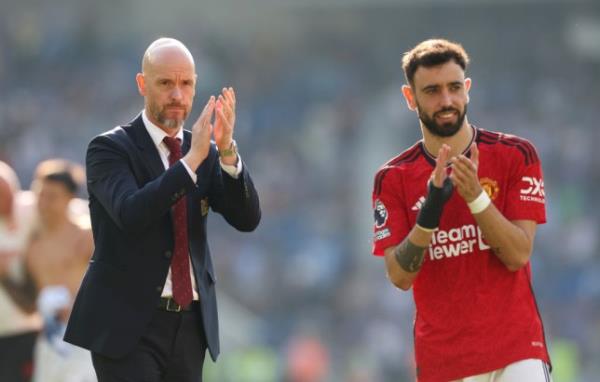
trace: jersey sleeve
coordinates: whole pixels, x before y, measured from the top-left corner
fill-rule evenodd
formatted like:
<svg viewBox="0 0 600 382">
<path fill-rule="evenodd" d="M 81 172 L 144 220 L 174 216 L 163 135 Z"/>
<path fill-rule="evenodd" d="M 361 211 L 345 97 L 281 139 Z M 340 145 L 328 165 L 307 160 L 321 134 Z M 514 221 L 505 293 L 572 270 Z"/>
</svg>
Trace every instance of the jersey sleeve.
<svg viewBox="0 0 600 382">
<path fill-rule="evenodd" d="M 526 140 L 522 144 L 515 148 L 517 151 L 511 157 L 514 161 L 512 166 L 513 170 L 508 181 L 509 186 L 506 207 L 504 214 L 508 220 L 532 220 L 540 224 L 546 223 L 545 195 L 543 175 L 540 161 L 535 147 Z"/>
<path fill-rule="evenodd" d="M 408 235 L 411 228 L 408 222 L 406 210 L 404 206 L 404 195 L 398 177 L 384 169 L 379 172 L 375 178 L 375 183 L 372 195 L 372 205 L 374 216 L 374 234 L 372 251 L 375 256 L 383 256 L 386 248 L 397 245 Z"/>
</svg>

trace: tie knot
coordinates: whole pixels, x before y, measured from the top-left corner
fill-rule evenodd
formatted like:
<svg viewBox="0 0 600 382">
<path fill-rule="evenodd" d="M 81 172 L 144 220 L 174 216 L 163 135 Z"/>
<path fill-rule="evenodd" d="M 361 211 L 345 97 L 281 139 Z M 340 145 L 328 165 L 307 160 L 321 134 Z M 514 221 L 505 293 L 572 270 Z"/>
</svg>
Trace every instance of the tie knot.
<svg viewBox="0 0 600 382">
<path fill-rule="evenodd" d="M 181 144 L 179 139 L 167 136 L 164 139 L 164 141 L 171 154 L 175 156 L 180 157 L 181 155 Z"/>
</svg>

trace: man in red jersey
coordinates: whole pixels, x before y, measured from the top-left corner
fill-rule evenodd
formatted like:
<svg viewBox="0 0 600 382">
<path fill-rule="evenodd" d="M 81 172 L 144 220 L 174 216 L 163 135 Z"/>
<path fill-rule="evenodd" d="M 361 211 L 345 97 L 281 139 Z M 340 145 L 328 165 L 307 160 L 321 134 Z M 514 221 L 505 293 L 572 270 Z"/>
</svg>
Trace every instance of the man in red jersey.
<svg viewBox="0 0 600 382">
<path fill-rule="evenodd" d="M 533 382 L 550 380 L 548 353 L 541 320 L 531 286 L 530 258 L 537 224 L 545 223 L 545 195 L 540 161 L 533 144 L 516 136 L 487 131 L 471 125 L 466 116 L 471 80 L 464 77 L 469 58 L 461 45 L 445 40 L 426 40 L 404 55 L 403 66 L 407 83 L 402 89 L 409 108 L 418 113 L 423 139 L 384 165 L 376 174 L 373 195 L 375 226 L 373 254 L 384 257 L 388 276 L 392 283 L 403 290 L 413 288 L 416 310 L 414 333 L 417 381 L 472 381 Z"/>
</svg>

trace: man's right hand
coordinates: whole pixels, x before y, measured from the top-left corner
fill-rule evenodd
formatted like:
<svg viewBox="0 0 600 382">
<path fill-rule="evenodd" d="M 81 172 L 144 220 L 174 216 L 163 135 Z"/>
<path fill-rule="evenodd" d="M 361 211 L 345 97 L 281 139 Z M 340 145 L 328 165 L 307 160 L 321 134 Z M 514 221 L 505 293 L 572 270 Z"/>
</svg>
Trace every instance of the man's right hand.
<svg viewBox="0 0 600 382">
<path fill-rule="evenodd" d="M 435 168 L 428 183 L 428 193 L 426 198 L 417 217 L 417 225 L 421 228 L 430 232 L 434 230 L 438 227 L 442 212 L 445 204 L 451 196 L 453 191 L 453 185 L 447 173 L 446 166 L 450 149 L 449 145 L 443 144 L 441 148 L 439 149 Z"/>
<path fill-rule="evenodd" d="M 215 97 L 211 96 L 198 119 L 193 125 L 192 130 L 191 146 L 189 152 L 182 158 L 189 167 L 194 171 L 198 168 L 208 155 L 210 148 L 210 144 L 212 129 L 213 127 L 211 123 L 213 117 L 215 106 Z"/>
</svg>

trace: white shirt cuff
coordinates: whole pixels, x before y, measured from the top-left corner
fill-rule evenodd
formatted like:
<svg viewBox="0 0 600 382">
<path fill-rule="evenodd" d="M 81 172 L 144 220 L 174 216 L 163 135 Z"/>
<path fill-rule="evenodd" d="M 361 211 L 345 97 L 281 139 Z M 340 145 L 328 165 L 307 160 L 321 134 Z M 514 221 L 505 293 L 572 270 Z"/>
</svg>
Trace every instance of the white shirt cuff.
<svg viewBox="0 0 600 382">
<path fill-rule="evenodd" d="M 180 160 L 187 171 L 195 185 L 197 181 L 197 175 L 191 169 L 183 159 Z"/>
<path fill-rule="evenodd" d="M 242 168 L 242 162 L 241 158 L 238 153 L 237 161 L 237 165 L 227 165 L 222 162 L 219 158 L 220 164 L 222 169 L 234 179 L 238 179 L 240 172 L 241 174 Z"/>
</svg>

